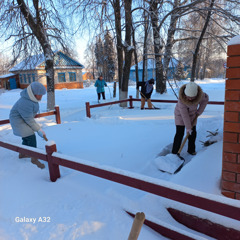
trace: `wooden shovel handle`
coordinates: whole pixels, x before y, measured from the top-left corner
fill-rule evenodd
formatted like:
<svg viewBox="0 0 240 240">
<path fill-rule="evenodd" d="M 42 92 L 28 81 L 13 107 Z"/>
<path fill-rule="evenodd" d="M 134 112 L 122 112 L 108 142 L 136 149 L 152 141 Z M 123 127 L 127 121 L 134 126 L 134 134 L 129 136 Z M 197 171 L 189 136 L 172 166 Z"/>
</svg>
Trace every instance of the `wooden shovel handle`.
<svg viewBox="0 0 240 240">
<path fill-rule="evenodd" d="M 143 224 L 145 220 L 145 214 L 143 212 L 140 212 L 136 213 L 133 224 L 132 223 L 132 227 L 129 235 L 128 240 L 137 240 L 137 239 L 139 235 Z"/>
<path fill-rule="evenodd" d="M 188 132 L 185 137 L 179 149 L 177 154 L 179 155 L 181 152 L 190 134 L 189 132 Z M 192 127 L 195 125 L 198 117 L 198 115 L 194 118 L 193 122 Z"/>
<path fill-rule="evenodd" d="M 47 135 L 43 135 L 43 139 L 44 137 L 45 141 L 48 141 L 47 137 L 45 136 Z"/>
</svg>

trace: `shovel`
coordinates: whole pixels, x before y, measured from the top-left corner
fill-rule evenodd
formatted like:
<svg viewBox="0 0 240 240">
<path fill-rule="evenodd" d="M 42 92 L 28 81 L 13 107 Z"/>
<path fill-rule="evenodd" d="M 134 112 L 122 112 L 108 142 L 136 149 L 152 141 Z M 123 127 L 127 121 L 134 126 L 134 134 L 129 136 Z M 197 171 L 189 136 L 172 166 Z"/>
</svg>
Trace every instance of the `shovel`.
<svg viewBox="0 0 240 240">
<path fill-rule="evenodd" d="M 44 140 L 47 142 L 48 140 L 46 136 L 47 135 L 43 135 Z"/>
<path fill-rule="evenodd" d="M 155 163 L 159 169 L 160 170 L 164 172 L 167 172 L 171 174 L 175 174 L 181 170 L 181 169 L 184 165 L 185 160 L 180 154 L 190 134 L 188 131 L 179 149 L 177 154 L 169 154 L 165 156 L 161 156 L 155 159 Z M 193 121 L 192 127 L 193 126 L 194 126 L 197 120 L 197 116 L 196 116 Z"/>
</svg>

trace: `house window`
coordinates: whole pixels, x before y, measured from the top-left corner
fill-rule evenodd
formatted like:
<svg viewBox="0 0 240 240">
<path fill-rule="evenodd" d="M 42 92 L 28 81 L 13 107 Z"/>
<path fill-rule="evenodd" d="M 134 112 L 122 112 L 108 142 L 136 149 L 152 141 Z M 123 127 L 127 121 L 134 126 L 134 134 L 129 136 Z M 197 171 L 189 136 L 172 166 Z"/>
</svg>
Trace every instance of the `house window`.
<svg viewBox="0 0 240 240">
<path fill-rule="evenodd" d="M 58 82 L 66 82 L 65 75 L 65 73 L 58 73 Z"/>
<path fill-rule="evenodd" d="M 32 81 L 35 82 L 35 73 L 33 73 L 32 76 Z"/>
<path fill-rule="evenodd" d="M 28 76 L 28 83 L 31 83 L 31 74 L 26 75 Z"/>
<path fill-rule="evenodd" d="M 23 74 L 24 83 L 27 83 L 26 74 Z"/>
<path fill-rule="evenodd" d="M 76 73 L 74 72 L 69 72 L 69 78 L 70 82 L 72 82 L 76 81 Z"/>
<path fill-rule="evenodd" d="M 23 83 L 22 76 L 22 74 L 19 74 L 19 78 L 21 85 Z"/>
</svg>

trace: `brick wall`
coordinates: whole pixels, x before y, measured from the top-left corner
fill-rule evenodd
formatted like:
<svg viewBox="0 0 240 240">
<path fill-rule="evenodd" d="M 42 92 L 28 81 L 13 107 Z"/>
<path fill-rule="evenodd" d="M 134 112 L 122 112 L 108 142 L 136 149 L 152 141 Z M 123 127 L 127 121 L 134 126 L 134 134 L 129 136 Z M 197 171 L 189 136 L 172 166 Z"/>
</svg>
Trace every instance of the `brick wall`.
<svg viewBox="0 0 240 240">
<path fill-rule="evenodd" d="M 225 93 L 225 102 L 224 123 L 223 146 L 222 179 L 222 194 L 228 197 L 238 199 L 240 200 L 240 44 L 238 45 L 229 45 L 227 53 L 228 56 L 227 61 L 226 82 Z"/>
</svg>

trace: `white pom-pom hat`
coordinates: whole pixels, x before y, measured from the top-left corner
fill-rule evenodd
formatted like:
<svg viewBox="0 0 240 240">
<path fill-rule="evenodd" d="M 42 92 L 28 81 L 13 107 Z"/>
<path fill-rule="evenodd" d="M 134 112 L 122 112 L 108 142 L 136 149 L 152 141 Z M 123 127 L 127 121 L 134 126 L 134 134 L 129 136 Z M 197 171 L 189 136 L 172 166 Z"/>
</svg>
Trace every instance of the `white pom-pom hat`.
<svg viewBox="0 0 240 240">
<path fill-rule="evenodd" d="M 196 97 L 198 93 L 198 86 L 197 84 L 193 82 L 190 82 L 187 84 L 186 85 L 184 92 L 186 96 L 191 97 Z"/>
</svg>

